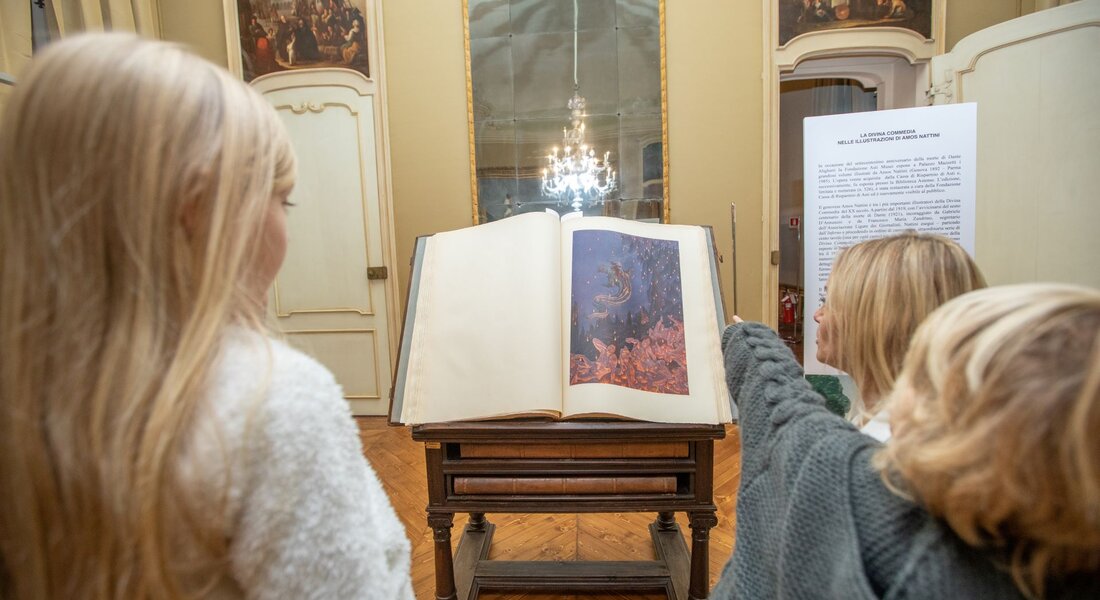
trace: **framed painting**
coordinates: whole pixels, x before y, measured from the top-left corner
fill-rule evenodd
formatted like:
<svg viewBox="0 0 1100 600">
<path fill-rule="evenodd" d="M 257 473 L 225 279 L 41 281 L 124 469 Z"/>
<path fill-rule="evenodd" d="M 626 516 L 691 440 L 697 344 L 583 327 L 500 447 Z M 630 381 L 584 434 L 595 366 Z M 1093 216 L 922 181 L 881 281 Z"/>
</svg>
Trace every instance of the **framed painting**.
<svg viewBox="0 0 1100 600">
<path fill-rule="evenodd" d="M 868 27 L 891 27 L 912 30 L 927 39 L 933 39 L 932 26 L 933 0 L 778 0 L 779 45 L 783 46 L 800 35 L 816 31 L 850 29 Z"/>
<path fill-rule="evenodd" d="M 295 69 L 333 67 L 353 69 L 370 78 L 367 31 L 367 3 L 373 0 L 224 0 L 229 56 L 239 55 L 239 61 L 230 60 L 230 65 L 247 83 L 264 74 Z"/>
</svg>

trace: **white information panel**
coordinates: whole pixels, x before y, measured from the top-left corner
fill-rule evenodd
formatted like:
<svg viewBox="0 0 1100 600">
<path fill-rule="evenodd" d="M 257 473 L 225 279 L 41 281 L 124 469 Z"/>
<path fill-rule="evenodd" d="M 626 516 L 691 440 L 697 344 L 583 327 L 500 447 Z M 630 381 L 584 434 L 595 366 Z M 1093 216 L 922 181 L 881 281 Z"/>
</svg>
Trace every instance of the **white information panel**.
<svg viewBox="0 0 1100 600">
<path fill-rule="evenodd" d="M 805 234 L 805 371 L 812 374 L 837 374 L 836 370 L 816 360 L 817 323 L 811 318 L 824 299 L 824 291 L 837 251 L 859 242 L 908 230 L 941 234 L 957 241 L 973 256 L 975 224 L 976 104 L 971 103 L 813 117 L 804 119 Z"/>
</svg>

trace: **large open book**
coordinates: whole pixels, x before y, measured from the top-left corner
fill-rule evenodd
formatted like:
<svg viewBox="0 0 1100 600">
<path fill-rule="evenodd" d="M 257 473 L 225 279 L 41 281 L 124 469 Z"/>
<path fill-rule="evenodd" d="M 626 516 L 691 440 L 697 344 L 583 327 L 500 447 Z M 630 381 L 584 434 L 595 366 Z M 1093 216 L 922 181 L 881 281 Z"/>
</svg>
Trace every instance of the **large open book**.
<svg viewBox="0 0 1100 600">
<path fill-rule="evenodd" d="M 560 418 L 612 416 L 656 422 L 713 424 L 732 421 L 720 346 L 723 324 L 712 241 L 706 228 L 691 226 L 649 224 L 604 217 L 560 218 L 552 213 L 530 213 L 479 226 L 420 238 L 415 251 L 406 320 L 393 393 L 391 420 L 407 424 L 539 415 Z"/>
</svg>

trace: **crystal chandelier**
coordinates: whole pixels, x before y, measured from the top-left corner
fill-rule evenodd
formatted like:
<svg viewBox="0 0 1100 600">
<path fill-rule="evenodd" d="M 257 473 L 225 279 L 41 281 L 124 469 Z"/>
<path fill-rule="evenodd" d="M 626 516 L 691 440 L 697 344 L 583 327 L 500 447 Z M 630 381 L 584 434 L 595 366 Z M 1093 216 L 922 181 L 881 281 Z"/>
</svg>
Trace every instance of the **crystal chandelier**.
<svg viewBox="0 0 1100 600">
<path fill-rule="evenodd" d="M 542 193 L 568 200 L 574 211 L 580 211 L 587 200 L 589 204 L 599 204 L 616 185 L 616 175 L 609 162 L 609 151 L 598 157 L 593 149 L 585 141 L 585 125 L 583 121 L 586 99 L 579 94 L 579 85 L 577 76 L 578 32 L 577 22 L 578 14 L 577 0 L 574 1 L 574 92 L 567 105 L 571 112 L 571 128 L 563 128 L 563 147 L 560 152 L 556 145 L 547 156 L 548 166 L 542 173 Z"/>
</svg>

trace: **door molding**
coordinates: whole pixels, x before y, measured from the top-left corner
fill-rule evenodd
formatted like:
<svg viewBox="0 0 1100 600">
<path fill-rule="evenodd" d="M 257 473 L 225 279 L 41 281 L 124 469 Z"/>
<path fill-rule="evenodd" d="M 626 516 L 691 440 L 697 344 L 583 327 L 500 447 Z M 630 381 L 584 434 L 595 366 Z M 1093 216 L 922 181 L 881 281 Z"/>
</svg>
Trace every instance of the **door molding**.
<svg viewBox="0 0 1100 600">
<path fill-rule="evenodd" d="M 906 29 L 882 27 L 818 31 L 800 35 L 783 46 L 778 45 L 778 1 L 762 0 L 763 4 L 763 116 L 764 123 L 762 145 L 763 166 L 762 187 L 764 206 L 762 211 L 763 243 L 761 254 L 764 284 L 762 293 L 763 321 L 774 329 L 778 324 L 778 300 L 779 266 L 772 264 L 771 256 L 779 251 L 779 133 L 780 81 L 791 75 L 802 62 L 812 59 L 890 56 L 903 58 L 911 64 L 927 64 L 934 55 L 944 52 L 946 1 L 940 0 L 933 1 L 932 30 L 933 39 L 927 40 L 915 32 Z M 858 68 L 818 71 L 813 77 L 839 77 L 864 80 L 868 74 Z"/>
<path fill-rule="evenodd" d="M 370 278 L 371 268 L 383 267 L 393 274 L 397 264 L 385 106 L 379 74 L 369 80 L 357 71 L 335 67 L 277 72 L 257 78 L 252 84 L 285 119 L 299 149 L 302 174 L 301 194 L 315 194 L 299 210 L 306 235 L 293 268 L 277 276 L 272 292 L 273 317 L 284 334 L 300 341 L 335 373 L 355 414 L 384 414 L 400 335 L 397 278 Z M 329 264 L 331 279 L 316 279 L 310 272 Z M 352 347 L 347 344 L 366 335 L 370 340 Z M 310 335 L 320 334 L 345 334 L 337 337 Z"/>
</svg>

